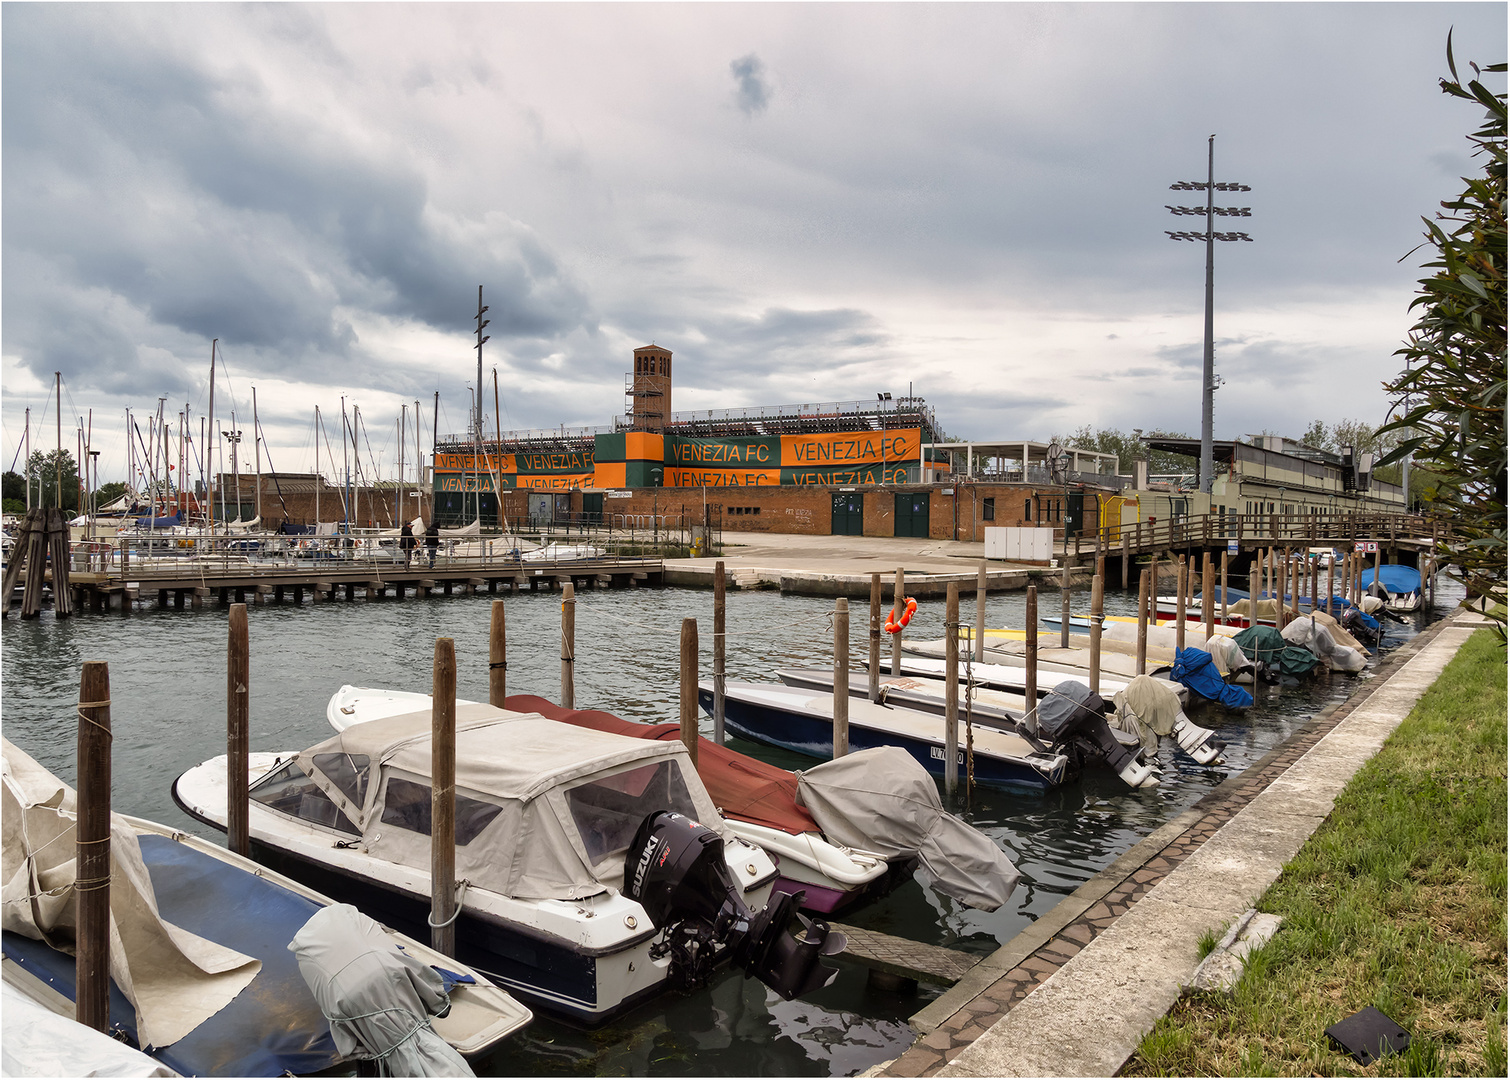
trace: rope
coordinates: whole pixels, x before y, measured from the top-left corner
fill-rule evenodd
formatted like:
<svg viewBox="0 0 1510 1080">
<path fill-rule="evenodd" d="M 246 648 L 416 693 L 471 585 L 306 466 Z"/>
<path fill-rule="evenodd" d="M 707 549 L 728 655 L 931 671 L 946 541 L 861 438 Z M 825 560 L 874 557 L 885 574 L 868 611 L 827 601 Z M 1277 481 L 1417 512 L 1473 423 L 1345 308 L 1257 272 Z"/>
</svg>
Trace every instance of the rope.
<svg viewBox="0 0 1510 1080">
<path fill-rule="evenodd" d="M 108 708 L 111 703 L 108 699 L 102 702 L 79 703 L 76 709 L 79 720 L 93 726 L 103 733 L 107 740 L 113 741 L 113 733 L 110 728 L 100 723 L 91 717 L 86 715 L 84 711 L 87 708 Z"/>
<path fill-rule="evenodd" d="M 443 922 L 439 923 L 434 922 L 431 916 L 427 915 L 426 920 L 428 925 L 433 929 L 442 929 L 450 926 L 455 923 L 462 910 L 462 901 L 469 882 L 466 878 L 455 882 L 455 891 L 456 895 L 454 899 L 455 909 L 451 917 Z"/>
<path fill-rule="evenodd" d="M 343 1023 L 353 1024 L 361 1020 L 393 1014 L 397 1014 L 411 1023 L 410 1029 L 388 1048 L 376 1053 L 371 1060 L 382 1061 L 412 1039 L 422 1030 L 430 1028 L 428 1020 L 424 1018 L 416 1018 L 412 1011 L 398 1007 L 390 1007 L 352 1016 L 333 1015 L 325 1013 L 325 1017 L 330 1024 Z"/>
</svg>

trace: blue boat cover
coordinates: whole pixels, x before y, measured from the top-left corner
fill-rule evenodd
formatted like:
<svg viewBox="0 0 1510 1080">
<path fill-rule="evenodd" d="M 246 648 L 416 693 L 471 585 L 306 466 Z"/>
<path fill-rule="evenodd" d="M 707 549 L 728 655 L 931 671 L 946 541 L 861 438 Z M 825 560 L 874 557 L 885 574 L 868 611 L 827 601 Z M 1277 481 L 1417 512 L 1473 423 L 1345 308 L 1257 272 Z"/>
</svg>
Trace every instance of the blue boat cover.
<svg viewBox="0 0 1510 1080">
<path fill-rule="evenodd" d="M 316 525 L 303 525 L 285 522 L 280 527 L 280 532 L 284 535 L 312 535 L 316 534 Z"/>
<path fill-rule="evenodd" d="M 286 945 L 320 906 L 265 879 L 157 834 L 141 834 L 139 842 L 162 916 L 175 925 L 261 960 L 263 966 L 252 983 L 220 1011 L 170 1047 L 140 1048 L 184 1076 L 257 1076 L 306 1075 L 333 1067 L 340 1062 L 328 1025 Z M 74 958 L 34 940 L 7 932 L 4 936 L 4 953 L 72 1000 L 75 996 Z M 134 1008 L 111 981 L 109 1024 L 139 1046 Z"/>
<path fill-rule="evenodd" d="M 1188 647 L 1178 651 L 1170 676 L 1180 682 L 1193 692 L 1232 709 L 1248 708 L 1254 704 L 1250 693 L 1223 680 L 1210 654 L 1200 649 Z"/>
<path fill-rule="evenodd" d="M 1421 575 L 1417 569 L 1399 564 L 1384 564 L 1379 567 L 1378 577 L 1381 583 L 1391 594 L 1407 594 L 1419 591 L 1421 587 Z M 1362 587 L 1366 589 L 1374 580 L 1374 569 L 1370 566 L 1359 575 Z"/>
<path fill-rule="evenodd" d="M 169 528 L 183 524 L 181 513 L 176 513 L 170 516 L 162 517 L 145 516 L 137 518 L 137 528 Z"/>
<path fill-rule="evenodd" d="M 1371 632 L 1378 633 L 1380 625 L 1378 620 L 1366 614 L 1345 597 L 1334 595 L 1331 599 L 1330 605 L 1323 605 L 1322 610 L 1340 619 L 1343 614 L 1351 610 L 1356 612 L 1358 617 Z"/>
</svg>

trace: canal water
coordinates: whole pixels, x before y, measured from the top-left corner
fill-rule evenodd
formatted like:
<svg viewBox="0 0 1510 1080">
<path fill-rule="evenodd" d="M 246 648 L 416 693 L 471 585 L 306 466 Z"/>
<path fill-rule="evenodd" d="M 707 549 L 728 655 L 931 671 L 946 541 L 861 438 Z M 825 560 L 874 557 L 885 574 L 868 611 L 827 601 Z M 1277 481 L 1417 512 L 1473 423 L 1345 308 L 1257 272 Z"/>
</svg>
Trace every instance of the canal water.
<svg viewBox="0 0 1510 1080">
<path fill-rule="evenodd" d="M 226 612 L 154 611 L 3 622 L 0 704 L 4 735 L 73 784 L 79 673 L 85 660 L 107 660 L 111 672 L 114 808 L 220 839 L 177 809 L 168 790 L 177 774 L 224 749 Z M 1165 745 L 1161 786 L 1133 792 L 1105 771 L 1045 797 L 979 790 L 950 807 L 1002 844 L 1023 875 L 1009 903 L 992 914 L 972 910 L 915 881 L 843 919 L 867 928 L 984 955 L 1007 941 L 1151 831 L 1278 744 L 1322 707 L 1347 695 L 1362 676 L 1326 675 L 1305 686 L 1257 687 L 1257 704 L 1244 714 L 1197 710 L 1191 718 L 1219 730 L 1227 745 L 1225 765 L 1204 769 Z M 936 993 L 925 987 L 913 994 L 872 990 L 859 966 L 845 963 L 835 984 L 805 999 L 785 1003 L 759 983 L 727 972 L 705 991 L 653 1001 L 603 1031 L 583 1032 L 544 1017 L 478 1069 L 492 1075 L 850 1075 L 900 1054 L 913 1041 L 906 1019 Z M 456 640 L 459 696 L 486 701 L 490 601 L 483 596 L 250 607 L 252 750 L 299 750 L 327 737 L 326 700 L 343 684 L 429 692 L 435 638 Z M 677 720 L 680 621 L 698 618 L 702 677 L 711 676 L 712 593 L 704 590 L 639 590 L 580 592 L 577 604 L 576 704 L 646 721 Z M 728 593 L 728 679 L 772 682 L 776 667 L 831 665 L 830 601 L 761 591 Z M 559 700 L 560 594 L 507 596 L 509 690 Z M 1396 648 L 1431 620 L 1450 613 L 1462 591 L 1443 574 L 1437 607 L 1404 625 L 1386 621 L 1385 650 Z M 1024 593 L 992 593 L 987 604 L 988 627 L 1023 626 Z M 943 637 L 944 602 L 923 601 L 907 632 L 918 640 Z M 851 605 L 852 666 L 858 671 L 867 651 L 865 604 Z M 812 760 L 733 739 L 732 746 L 787 768 L 805 768 Z M 1108 614 L 1133 614 L 1137 595 L 1113 592 L 1105 599 Z M 1072 593 L 1072 611 L 1088 610 L 1088 591 Z M 1040 600 L 1057 614 L 1058 594 L 1049 589 Z M 975 611 L 972 592 L 961 603 L 968 621 Z"/>
</svg>

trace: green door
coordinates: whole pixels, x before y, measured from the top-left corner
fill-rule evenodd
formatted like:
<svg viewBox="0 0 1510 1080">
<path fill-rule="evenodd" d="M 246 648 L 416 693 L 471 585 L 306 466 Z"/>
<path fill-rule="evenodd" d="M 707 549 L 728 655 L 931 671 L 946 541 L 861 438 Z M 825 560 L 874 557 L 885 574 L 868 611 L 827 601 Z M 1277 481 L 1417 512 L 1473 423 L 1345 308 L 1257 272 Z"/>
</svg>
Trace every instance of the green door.
<svg viewBox="0 0 1510 1080">
<path fill-rule="evenodd" d="M 840 492 L 832 495 L 832 511 L 831 534 L 836 535 L 863 535 L 863 495 L 858 492 Z"/>
<path fill-rule="evenodd" d="M 896 493 L 895 498 L 895 514 L 894 535 L 898 537 L 929 538 L 929 507 L 930 497 L 928 491 L 916 493 Z"/>
</svg>

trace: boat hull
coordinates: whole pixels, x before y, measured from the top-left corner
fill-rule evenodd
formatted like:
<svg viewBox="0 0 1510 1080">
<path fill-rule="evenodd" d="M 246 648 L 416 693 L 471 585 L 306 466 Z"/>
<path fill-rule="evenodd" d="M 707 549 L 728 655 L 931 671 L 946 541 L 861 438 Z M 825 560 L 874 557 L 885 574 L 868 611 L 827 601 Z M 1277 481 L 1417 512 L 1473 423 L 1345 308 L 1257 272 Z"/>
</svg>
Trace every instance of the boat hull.
<svg viewBox="0 0 1510 1080">
<path fill-rule="evenodd" d="M 831 718 L 744 701 L 726 694 L 724 701 L 725 728 L 744 738 L 826 760 L 832 756 L 833 739 Z M 1063 782 L 1063 768 L 1052 770 L 1048 776 L 1026 764 L 977 752 L 974 757 L 973 777 L 977 784 L 1008 789 L 1042 792 Z M 874 729 L 851 720 L 849 728 L 850 747 L 853 751 L 883 746 L 900 746 L 937 778 L 944 776 L 945 752 L 943 745 L 901 734 Z M 711 713 L 713 705 L 712 691 L 699 688 L 699 706 Z M 957 750 L 957 764 L 963 771 L 969 763 L 963 742 Z"/>
</svg>

